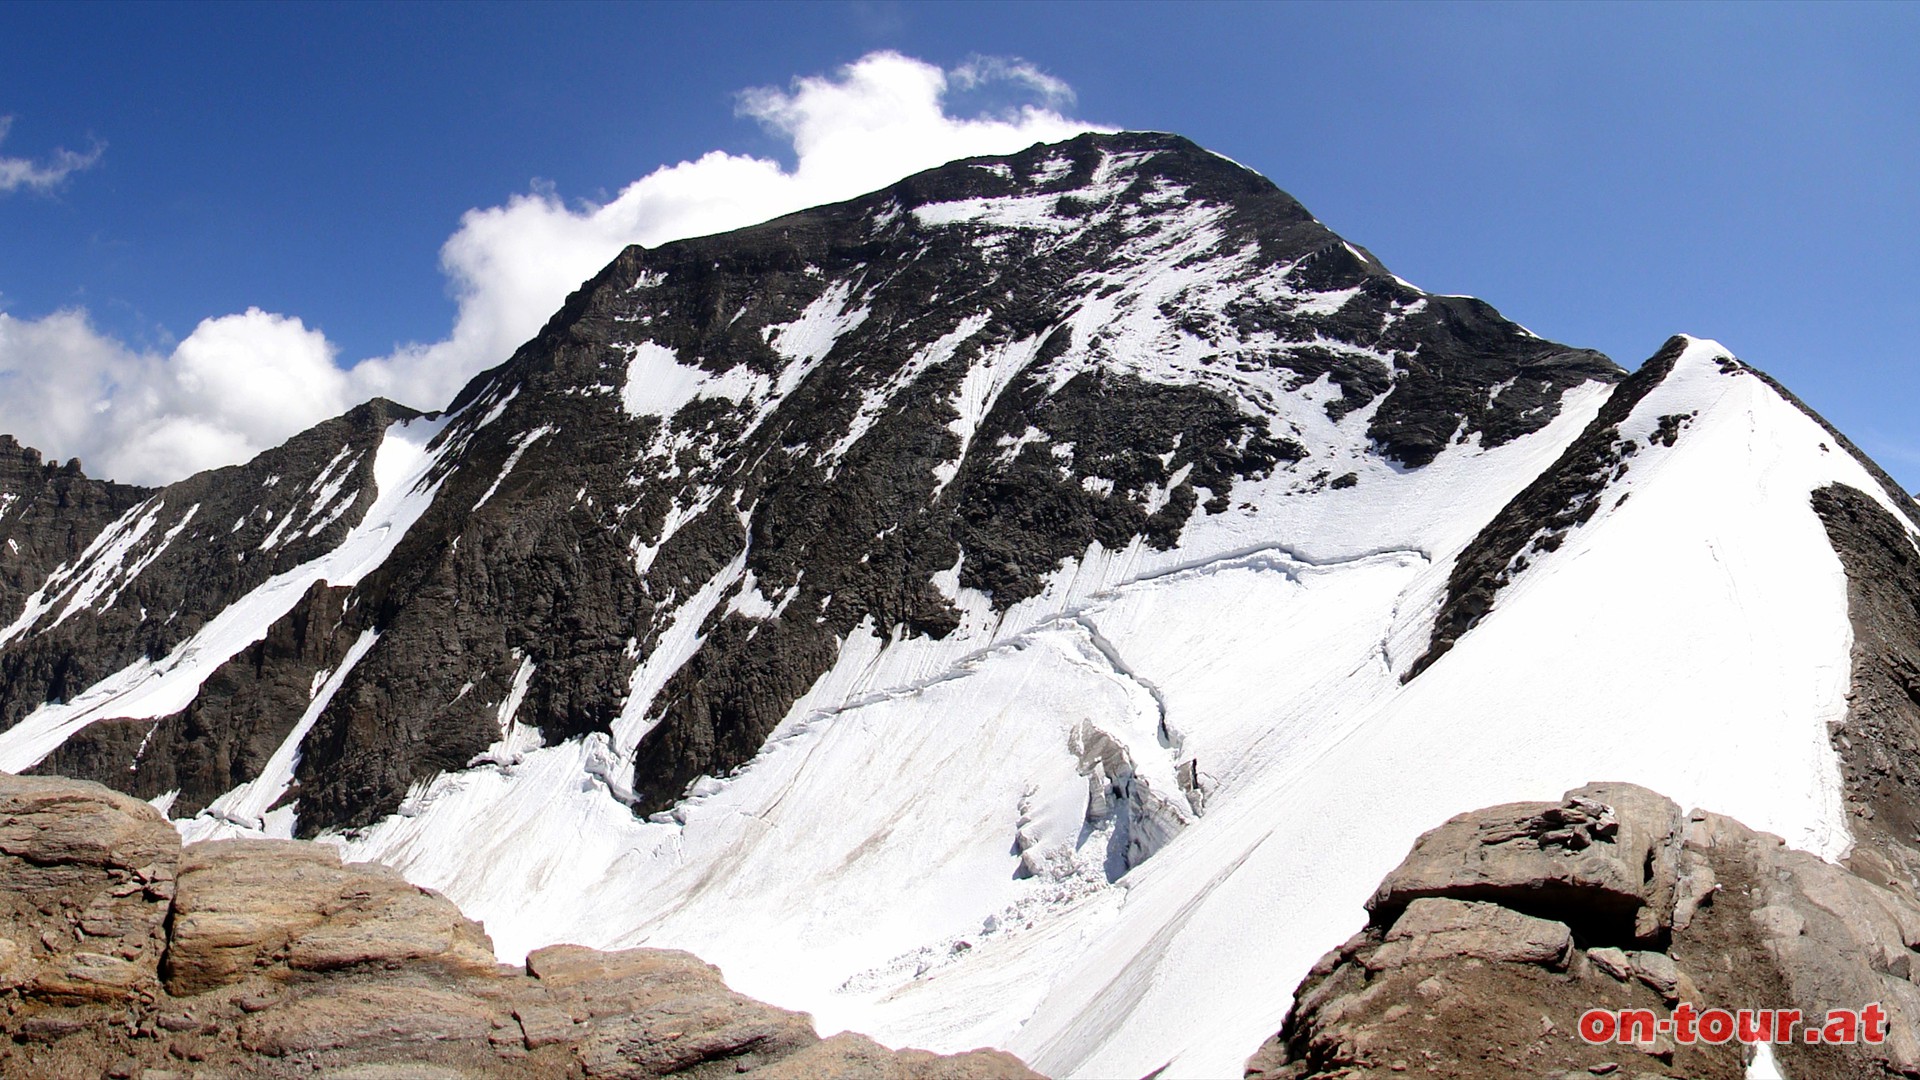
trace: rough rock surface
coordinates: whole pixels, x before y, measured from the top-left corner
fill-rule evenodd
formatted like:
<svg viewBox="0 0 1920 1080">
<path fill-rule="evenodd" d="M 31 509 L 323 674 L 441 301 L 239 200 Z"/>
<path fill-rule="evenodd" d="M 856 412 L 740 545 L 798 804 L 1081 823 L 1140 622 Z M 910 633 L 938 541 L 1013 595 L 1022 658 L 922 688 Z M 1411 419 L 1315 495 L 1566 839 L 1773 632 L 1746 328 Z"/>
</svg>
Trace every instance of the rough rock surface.
<svg viewBox="0 0 1920 1080">
<path fill-rule="evenodd" d="M 165 976 L 170 991 L 186 996 L 247 979 L 255 969 L 282 964 L 293 970 L 325 971 L 373 963 L 432 962 L 456 969 L 489 971 L 495 963 L 490 943 L 476 925 L 463 918 L 451 902 L 406 883 L 397 872 L 376 864 L 342 865 L 335 849 L 295 841 L 237 840 L 191 848 L 178 871 Z"/>
<path fill-rule="evenodd" d="M 1802 1027 L 1770 1050 L 1785 1076 L 1842 1080 L 1920 1075 L 1920 905 L 1912 897 L 1715 814 L 1681 809 L 1653 792 L 1625 784 L 1594 784 L 1568 793 L 1560 803 L 1513 804 L 1462 814 L 1423 836 L 1371 901 L 1368 928 L 1322 959 L 1300 986 L 1284 1027 L 1248 1063 L 1248 1077 L 1360 1077 L 1403 1073 L 1465 1078 L 1677 1077 L 1732 1080 L 1745 1076 L 1751 1050 L 1736 1040 L 1717 1045 L 1658 1034 L 1649 1042 L 1588 1044 L 1578 1035 L 1578 1017 L 1588 1009 L 1645 1009 L 1668 1021 L 1676 1008 L 1796 1009 L 1823 1022 L 1829 1010 L 1879 1003 L 1888 1017 L 1888 1038 L 1878 1044 L 1810 1045 Z"/>
<path fill-rule="evenodd" d="M 1663 883 L 1671 879 L 1672 841 L 1681 824 L 1677 807 L 1632 785 L 1591 785 L 1562 805 L 1510 804 L 1462 815 L 1421 837 L 1405 862 L 1385 879 L 1368 905 L 1376 920 L 1392 921 L 1418 897 L 1446 897 L 1492 901 L 1520 911 L 1539 910 L 1564 920 L 1577 904 L 1579 929 L 1588 936 L 1656 942 L 1664 936 L 1670 902 Z"/>
<path fill-rule="evenodd" d="M 182 850 L 176 832 L 150 805 L 90 782 L 0 774 L 0 1076 L 172 1080 L 319 1075 L 344 1078 L 605 1077 L 727 1076 L 941 1080 L 1036 1076 L 1008 1054 L 990 1050 L 945 1057 L 918 1051 L 893 1051 L 851 1033 L 821 1041 L 807 1015 L 774 1008 L 727 990 L 718 970 L 685 953 L 642 949 L 607 954 L 568 944 L 537 950 L 521 968 L 495 964 L 486 934 L 439 895 L 413 887 L 383 866 L 341 863 L 332 849 L 296 841 L 217 841 Z"/>
<path fill-rule="evenodd" d="M 1846 722 L 1831 733 L 1833 744 L 1840 755 L 1856 848 L 1847 862 L 1857 872 L 1911 896 L 1920 896 L 1920 556 L 1904 527 L 1876 501 L 1859 491 L 1836 483 L 1812 492 L 1811 502 L 1845 568 L 1848 582 L 1848 611 L 1853 630 L 1852 675 Z"/>
<path fill-rule="evenodd" d="M 73 460 L 36 485 L 22 482 L 19 469 L 0 468 L 0 540 L 0 581 L 18 579 L 19 588 L 0 587 L 0 725 L 10 725 L 46 701 L 66 701 L 108 675 L 140 659 L 164 656 L 250 589 L 335 547 L 374 500 L 373 452 L 389 422 L 418 415 L 415 411 L 378 398 L 303 433 L 243 465 L 204 472 L 157 491 L 85 479 Z M 22 460 L 37 460 L 38 454 L 24 449 Z M 121 774 L 133 761 L 118 761 Z"/>
</svg>

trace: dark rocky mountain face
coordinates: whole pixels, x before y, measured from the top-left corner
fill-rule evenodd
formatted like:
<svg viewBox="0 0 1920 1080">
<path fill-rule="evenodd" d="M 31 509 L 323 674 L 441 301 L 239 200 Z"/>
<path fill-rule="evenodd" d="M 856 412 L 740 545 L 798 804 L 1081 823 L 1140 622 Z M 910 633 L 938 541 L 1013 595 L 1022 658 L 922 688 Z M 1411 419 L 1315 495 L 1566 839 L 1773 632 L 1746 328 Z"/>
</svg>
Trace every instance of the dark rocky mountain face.
<svg viewBox="0 0 1920 1080">
<path fill-rule="evenodd" d="M 180 708 L 121 716 L 106 704 L 42 766 L 153 797 L 177 789 L 176 813 L 196 809 L 256 774 L 330 677 L 338 680 L 301 743 L 296 787 L 301 832 L 365 825 L 394 810 L 412 784 L 466 766 L 517 724 L 549 742 L 620 727 L 637 808 L 662 810 L 694 779 L 745 763 L 856 630 L 939 637 L 957 624 L 953 598 L 932 583 L 948 571 L 1004 611 L 1090 544 L 1172 546 L 1193 519 L 1229 511 L 1238 482 L 1286 473 L 1306 492 L 1354 481 L 1331 471 L 1343 453 L 1372 453 L 1417 470 L 1457 443 L 1501 444 L 1542 428 L 1569 387 L 1623 375 L 1606 357 L 1535 338 L 1475 299 L 1426 295 L 1396 278 L 1263 178 L 1172 135 L 1093 135 L 1003 158 L 954 162 L 867 197 L 718 236 L 623 252 L 506 363 L 474 380 L 433 424 L 427 468 L 410 498 L 427 505 L 387 556 L 351 583 L 315 581 L 283 600 Z M 138 661 L 173 656 L 220 611 L 367 528 L 375 456 L 404 409 L 376 401 L 253 460 L 150 493 L 66 477 L 5 481 L 24 501 L 0 518 L 9 529 L 63 481 L 75 509 L 33 518 L 33 563 L 1 564 L 0 724 L 10 725 Z M 643 707 L 629 704 L 636 668 L 692 631 L 698 644 Z M 350 644 L 377 635 L 342 675 Z"/>
<path fill-rule="evenodd" d="M 1814 491 L 1810 500 L 1847 572 L 1850 622 L 1854 633 L 1847 725 L 1833 736 L 1834 747 L 1839 751 L 1852 827 L 1859 842 L 1848 862 L 1856 872 L 1872 881 L 1910 891 L 1920 879 L 1920 556 L 1904 526 L 1869 496 L 1845 485 L 1833 484 Z"/>
<path fill-rule="evenodd" d="M 374 401 L 314 428 L 242 466 L 210 471 L 155 492 L 86 480 L 69 468 L 38 489 L 23 484 L 13 514 L 0 525 L 29 557 L 46 560 L 48 549 L 66 550 L 53 570 L 7 596 L 0 615 L 12 623 L 0 631 L 0 718 L 10 726 L 46 702 L 65 702 L 117 671 L 176 651 L 224 610 L 270 580 L 335 548 L 374 499 L 373 451 L 388 423 L 418 414 L 389 402 Z M 291 727 L 311 688 L 299 670 L 273 670 L 255 692 L 241 694 L 231 708 L 219 709 L 204 743 L 197 727 L 180 753 L 222 759 L 212 772 L 170 758 L 167 738 L 149 744 L 150 719 L 89 729 L 62 753 L 62 763 L 153 794 L 172 788 L 176 772 L 198 777 L 183 793 L 194 808 L 254 771 Z M 236 740 L 252 747 L 234 754 L 214 746 Z M 137 751 L 143 746 L 162 751 L 150 761 Z M 94 530 L 82 544 L 77 537 L 86 526 Z M 250 651 L 273 650 L 270 641 Z M 170 782 L 153 790 L 161 775 Z"/>
<path fill-rule="evenodd" d="M 111 521 L 152 493 L 148 489 L 86 478 L 78 458 L 67 462 L 45 461 L 37 450 L 21 446 L 12 436 L 0 435 L 0 533 L 6 540 L 0 547 L 0 617 L 13 619 L 24 600 L 58 565 L 75 559 Z"/>
<path fill-rule="evenodd" d="M 171 808 L 186 816 L 200 811 L 220 795 L 257 776 L 277 747 L 286 739 L 312 695 L 316 675 L 338 664 L 351 640 L 342 630 L 342 615 L 349 589 L 318 583 L 260 639 L 213 673 L 187 708 L 160 719 L 107 719 L 80 730 L 41 763 L 37 772 L 74 776 L 118 776 L 121 785 L 151 797 L 170 791 L 179 792 Z"/>
</svg>

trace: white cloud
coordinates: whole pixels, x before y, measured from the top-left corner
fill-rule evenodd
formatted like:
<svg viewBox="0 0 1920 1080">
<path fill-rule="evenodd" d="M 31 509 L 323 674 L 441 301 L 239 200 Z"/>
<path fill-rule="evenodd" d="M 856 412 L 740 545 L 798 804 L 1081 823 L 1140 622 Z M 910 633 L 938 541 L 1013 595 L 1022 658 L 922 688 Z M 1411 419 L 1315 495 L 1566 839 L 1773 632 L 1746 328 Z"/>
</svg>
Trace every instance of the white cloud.
<svg viewBox="0 0 1920 1080">
<path fill-rule="evenodd" d="M 136 483 L 165 483 L 208 467 L 237 462 L 355 404 L 350 375 L 334 365 L 334 351 L 322 334 L 294 318 L 251 309 L 244 313 L 205 320 L 168 355 L 134 350 L 92 328 L 84 311 L 66 310 L 35 321 L 0 314 L 0 428 L 55 457 L 81 457 L 90 473 Z"/>
<path fill-rule="evenodd" d="M 49 191 L 72 173 L 90 168 L 100 159 L 105 146 L 97 144 L 85 154 L 61 148 L 55 150 L 50 161 L 40 165 L 29 159 L 0 156 L 0 194 L 7 194 L 24 187 L 42 191 Z M 5 141 L 14 119 L 10 116 L 0 116 L 0 142 Z"/>
<path fill-rule="evenodd" d="M 796 79 L 789 88 L 754 88 L 739 95 L 738 112 L 791 142 L 795 164 L 717 151 L 651 172 L 603 204 L 567 203 L 549 189 L 513 196 L 504 205 L 468 211 L 439 254 L 459 305 L 449 337 L 339 369 L 325 337 L 296 318 L 256 310 L 204 321 L 169 355 L 135 351 L 96 332 L 78 310 L 27 321 L 0 314 L 0 428 L 55 456 L 82 456 L 92 474 L 156 484 L 245 458 L 368 397 L 382 395 L 423 408 L 442 407 L 471 376 L 504 360 L 548 319 L 569 293 L 631 243 L 650 245 L 737 228 L 815 205 L 851 198 L 958 157 L 1008 153 L 1096 128 L 1055 111 L 1072 100 L 1070 87 L 1021 60 L 977 57 L 950 71 L 895 53 L 880 51 L 828 75 Z M 993 115 L 966 117 L 947 112 L 949 94 L 998 84 L 1040 99 Z"/>
<path fill-rule="evenodd" d="M 976 56 L 949 72 L 953 84 L 965 90 L 1004 81 L 1022 86 L 1040 95 L 1045 104 L 1055 107 L 1071 105 L 1075 100 L 1075 93 L 1066 82 L 1042 71 L 1029 62 L 1017 58 Z"/>
</svg>

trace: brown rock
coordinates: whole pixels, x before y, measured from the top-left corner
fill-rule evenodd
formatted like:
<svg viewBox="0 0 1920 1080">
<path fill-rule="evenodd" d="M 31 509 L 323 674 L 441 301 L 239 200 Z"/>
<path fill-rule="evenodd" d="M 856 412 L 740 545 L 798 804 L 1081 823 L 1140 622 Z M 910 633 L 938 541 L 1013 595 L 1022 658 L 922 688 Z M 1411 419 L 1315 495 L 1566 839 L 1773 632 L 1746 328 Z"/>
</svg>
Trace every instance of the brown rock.
<svg viewBox="0 0 1920 1080">
<path fill-rule="evenodd" d="M 572 1041 L 580 1037 L 581 1031 L 569 1010 L 542 1004 L 530 1004 L 516 1007 L 513 1014 L 518 1024 L 524 1047 L 529 1050 Z"/>
<path fill-rule="evenodd" d="M 708 997 L 729 993 L 719 969 L 681 951 L 638 949 L 604 953 L 573 944 L 540 949 L 528 956 L 527 967 L 545 991 L 548 1007 L 566 1011 L 576 1020 L 629 1013 L 669 999 L 683 997 Z"/>
<path fill-rule="evenodd" d="M 699 984 L 724 985 L 720 971 L 689 953 L 677 950 L 635 949 L 620 951 L 601 951 L 578 945 L 563 944 L 534 950 L 526 958 L 526 971 L 548 988 L 574 987 L 584 984 L 641 980 L 677 980 Z"/>
<path fill-rule="evenodd" d="M 11 1025 L 14 1032 L 28 1040 L 49 1042 L 89 1030 L 102 1019 L 98 1014 L 74 1009 L 51 1008 L 34 1011 L 20 1018 Z"/>
<path fill-rule="evenodd" d="M 182 995 L 201 993 L 280 966 L 307 971 L 324 971 L 373 963 L 424 961 L 470 970 L 491 970 L 494 960 L 486 934 L 440 895 L 410 885 L 393 870 L 376 864 L 342 865 L 333 848 L 294 841 L 237 840 L 193 845 L 180 866 L 166 969 L 169 991 Z"/>
<path fill-rule="evenodd" d="M 31 993 L 48 998 L 110 1001 L 125 997 L 138 986 L 152 981 L 153 966 L 95 953 L 77 952 L 66 957 L 63 965 L 54 971 L 45 971 L 30 984 Z"/>
<path fill-rule="evenodd" d="M 891 1050 L 863 1035 L 843 1033 L 814 1044 L 748 1074 L 756 1080 L 1025 1080 L 1040 1077 L 1016 1058 L 1002 1051 L 982 1049 L 943 1057 L 922 1050 Z"/>
<path fill-rule="evenodd" d="M 1670 1004 L 1679 1001 L 1681 981 L 1684 977 L 1671 957 L 1659 952 L 1640 951 L 1632 954 L 1631 959 L 1633 976 L 1658 993 Z"/>
<path fill-rule="evenodd" d="M 1560 804 L 1515 803 L 1463 814 L 1420 837 L 1406 860 L 1382 882 L 1368 906 L 1377 921 L 1390 920 L 1417 898 L 1440 897 L 1495 902 L 1521 910 L 1553 910 L 1561 920 L 1604 937 L 1656 938 L 1669 924 L 1682 816 L 1675 804 L 1643 789 L 1621 784 L 1594 784 L 1568 793 Z"/>
<path fill-rule="evenodd" d="M 28 950 L 10 938 L 0 937 L 0 990 L 10 989 L 27 981 L 31 976 L 32 966 Z"/>
<path fill-rule="evenodd" d="M 248 1017 L 240 1027 L 240 1043 L 248 1050 L 274 1057 L 347 1047 L 359 1050 L 401 1043 L 445 1043 L 467 1041 L 483 1046 L 492 1027 L 493 1007 L 466 993 L 414 985 L 361 985 L 349 982 L 342 984 L 328 983 L 289 997 L 273 1007 Z"/>
<path fill-rule="evenodd" d="M 69 1003 L 114 1000 L 153 984 L 167 910 L 145 899 L 142 873 L 170 872 L 180 852 L 176 833 L 150 805 L 96 784 L 46 777 L 0 776 L 0 941 L 0 988 L 22 988 L 32 996 Z"/>
<path fill-rule="evenodd" d="M 1424 898 L 1413 901 L 1388 931 L 1383 944 L 1362 960 L 1370 970 L 1378 971 L 1423 962 L 1475 957 L 1487 960 L 1539 964 L 1564 969 L 1574 945 L 1567 925 L 1521 914 L 1495 904 L 1438 898 Z"/>
<path fill-rule="evenodd" d="M 777 1009 L 733 993 L 675 997 L 635 1012 L 593 1021 L 586 1036 L 576 1051 L 587 1076 L 615 1080 L 649 1080 L 716 1063 L 725 1063 L 727 1072 L 747 1072 L 819 1041 L 807 1015 Z"/>
<path fill-rule="evenodd" d="M 425 1061 L 403 1061 L 403 1063 L 372 1063 L 368 1065 L 344 1065 L 326 1070 L 326 1080 L 475 1080 L 480 1076 L 513 1076 L 514 1072 L 496 1067 L 480 1070 L 439 1065 Z"/>
<path fill-rule="evenodd" d="M 1911 956 L 1920 951 L 1920 902 L 1804 852 L 1788 849 L 1779 838 L 1751 830 L 1718 814 L 1698 814 L 1686 833 L 1686 856 L 1708 863 L 1720 881 L 1739 880 L 1746 888 L 1745 916 L 1736 924 L 1696 917 L 1687 938 L 1677 940 L 1675 952 L 1697 937 L 1701 953 L 1748 953 L 1753 964 L 1776 971 L 1784 1003 L 1821 1017 L 1828 1009 L 1880 1002 L 1890 1021 L 1886 1042 L 1846 1048 L 1848 1052 L 1873 1063 L 1873 1068 L 1899 1075 L 1920 1075 L 1920 989 L 1913 984 Z M 1814 1056 L 1805 1045 L 1776 1047 L 1776 1059 L 1788 1075 L 1834 1075 L 1831 1064 L 1796 1063 Z M 1717 996 L 1715 984 L 1694 966 L 1700 994 L 1710 1000 Z M 1894 976 L 1896 966 L 1907 966 L 1908 977 Z"/>
<path fill-rule="evenodd" d="M 1586 955 L 1594 966 L 1616 980 L 1624 981 L 1633 977 L 1633 964 L 1627 953 L 1622 949 L 1614 947 L 1596 947 L 1589 950 Z"/>
<path fill-rule="evenodd" d="M 1249 1075 L 1298 1078 L 1370 1075 L 1405 1060 L 1411 1071 L 1479 1078 L 1555 1075 L 1669 1075 L 1734 1080 L 1745 1075 L 1745 1051 L 1736 1044 L 1680 1043 L 1658 1035 L 1636 1049 L 1646 1056 L 1624 1063 L 1571 1036 L 1578 1013 L 1589 1007 L 1648 1009 L 1661 1018 L 1683 1000 L 1701 1008 L 1799 1009 L 1805 1017 L 1823 1018 L 1829 1009 L 1878 1002 L 1889 1020 L 1885 1042 L 1813 1046 L 1797 1040 L 1776 1045 L 1773 1054 L 1786 1075 L 1842 1078 L 1920 1074 L 1920 900 L 1877 882 L 1887 867 L 1871 862 L 1864 874 L 1820 859 L 1719 815 L 1695 811 L 1684 819 L 1659 795 L 1623 785 L 1594 785 L 1571 792 L 1558 804 L 1515 804 L 1462 815 L 1424 836 L 1374 896 L 1372 926 L 1318 963 L 1299 988 L 1284 1029 L 1249 1062 Z M 1564 939 L 1540 932 L 1542 926 L 1586 935 L 1585 961 L 1556 976 L 1536 965 Z M 1543 1016 L 1543 1022 L 1523 1037 L 1505 1017 Z"/>
<path fill-rule="evenodd" d="M 173 866 L 179 855 L 179 840 L 174 830 L 151 805 L 98 784 L 55 777 L 17 776 L 0 772 L 0 856 L 0 888 L 19 894 L 30 894 L 105 878 L 108 871 Z"/>
</svg>

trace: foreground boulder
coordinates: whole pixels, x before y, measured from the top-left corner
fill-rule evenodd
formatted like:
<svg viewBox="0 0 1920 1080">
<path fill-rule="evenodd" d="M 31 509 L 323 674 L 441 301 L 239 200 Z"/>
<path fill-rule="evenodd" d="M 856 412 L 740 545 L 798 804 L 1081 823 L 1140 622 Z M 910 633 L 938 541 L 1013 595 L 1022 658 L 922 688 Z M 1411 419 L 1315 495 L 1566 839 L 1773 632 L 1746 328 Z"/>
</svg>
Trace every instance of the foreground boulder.
<svg viewBox="0 0 1920 1080">
<path fill-rule="evenodd" d="M 219 841 L 182 849 L 174 829 L 148 804 L 86 781 L 0 775 L 0 1077 L 172 1080 L 253 1077 L 584 1077 L 635 1080 L 669 1076 L 950 1080 L 1037 1076 L 1008 1054 L 983 1050 L 949 1057 L 890 1049 L 851 1033 L 821 1040 L 807 1015 L 778 1009 L 728 990 L 718 970 L 686 953 L 644 949 L 607 953 L 567 944 L 535 951 L 522 968 L 496 964 L 486 933 L 441 896 L 411 885 L 385 866 L 341 863 L 332 848 L 295 841 Z"/>
<path fill-rule="evenodd" d="M 1757 1051 L 1736 1037 L 1717 1044 L 1674 1037 L 1673 1018 L 1712 1009 L 1798 1010 L 1805 1019 L 1790 1040 L 1767 1047 L 1775 1069 L 1796 1080 L 1920 1076 L 1920 905 L 1912 898 L 1717 814 L 1681 811 L 1672 801 L 1632 784 L 1593 784 L 1568 793 L 1559 803 L 1508 804 L 1460 815 L 1423 836 L 1368 903 L 1368 927 L 1320 961 L 1301 984 L 1284 1027 L 1248 1062 L 1248 1077 L 1357 1077 L 1411 1074 L 1467 1078 L 1676 1077 L 1735 1080 L 1747 1076 Z M 1887 1017 L 1883 1041 L 1805 1043 L 1806 1020 L 1819 1027 L 1832 1009 L 1860 1009 L 1877 1003 Z M 1580 1034 L 1580 1017 L 1590 1009 L 1647 1011 L 1669 1027 L 1629 1042 L 1588 1043 Z"/>
<path fill-rule="evenodd" d="M 395 870 L 375 864 L 343 865 L 334 848 L 290 840 L 236 840 L 193 847 L 179 868 L 164 976 L 172 994 L 190 995 L 242 981 L 265 967 L 320 972 L 372 964 L 431 962 L 456 971 L 489 972 L 495 964 L 491 944 L 480 926 L 464 918 L 448 899 L 408 884 Z"/>
<path fill-rule="evenodd" d="M 165 950 L 165 923 L 181 849 L 175 830 L 145 803 L 97 785 L 21 779 L 0 775 L 0 990 L 63 1008 L 157 994 L 157 969 Z M 62 1014 L 48 1013 L 42 1024 L 54 1024 Z M 0 1074 L 10 1074 L 0 1058 Z"/>
</svg>

